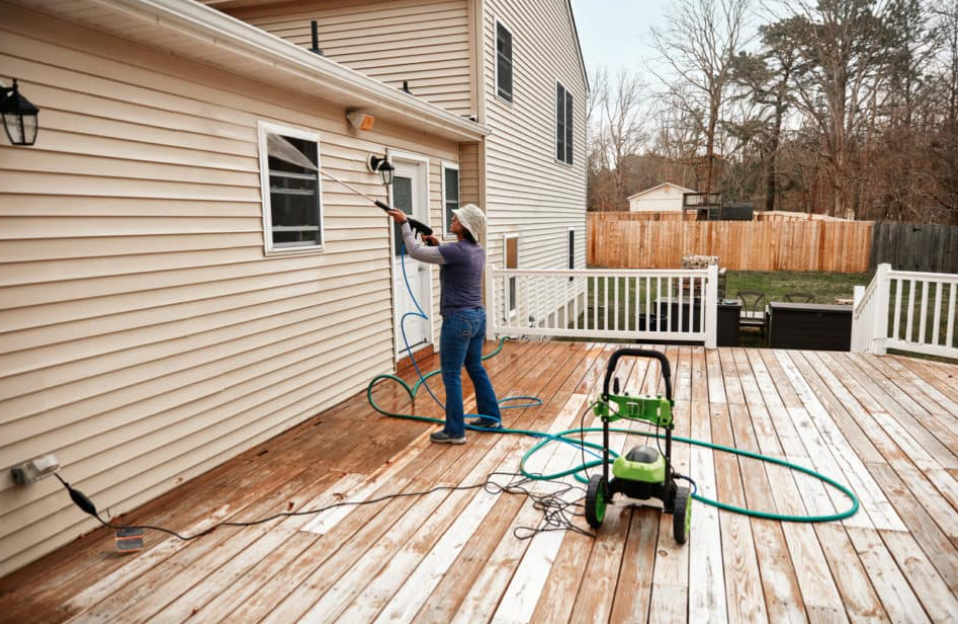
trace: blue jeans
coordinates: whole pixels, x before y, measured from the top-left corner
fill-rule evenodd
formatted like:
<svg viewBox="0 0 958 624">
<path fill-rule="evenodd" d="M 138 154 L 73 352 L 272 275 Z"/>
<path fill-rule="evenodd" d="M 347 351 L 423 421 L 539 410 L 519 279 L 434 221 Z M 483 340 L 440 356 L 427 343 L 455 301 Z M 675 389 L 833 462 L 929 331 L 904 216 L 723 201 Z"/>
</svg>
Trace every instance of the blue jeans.
<svg viewBox="0 0 958 624">
<path fill-rule="evenodd" d="M 482 364 L 481 358 L 486 326 L 486 312 L 480 308 L 455 313 L 443 319 L 440 342 L 440 361 L 443 381 L 446 394 L 446 411 L 444 432 L 451 437 L 462 437 L 465 433 L 463 398 L 462 391 L 461 370 L 464 365 L 475 387 L 478 414 L 501 419 L 498 402 L 489 377 Z"/>
</svg>

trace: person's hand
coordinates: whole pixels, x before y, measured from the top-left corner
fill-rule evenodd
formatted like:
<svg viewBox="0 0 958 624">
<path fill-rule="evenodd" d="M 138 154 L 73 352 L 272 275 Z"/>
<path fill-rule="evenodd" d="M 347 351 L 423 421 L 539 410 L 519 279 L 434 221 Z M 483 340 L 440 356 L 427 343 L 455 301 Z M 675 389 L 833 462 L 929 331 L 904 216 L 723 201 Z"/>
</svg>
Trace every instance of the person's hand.
<svg viewBox="0 0 958 624">
<path fill-rule="evenodd" d="M 423 235 L 422 240 L 429 246 L 439 246 L 440 243 L 437 237 L 433 235 Z"/>
<path fill-rule="evenodd" d="M 396 223 L 401 224 L 407 221 L 407 215 L 403 211 L 396 209 L 392 209 L 386 212 Z"/>
</svg>

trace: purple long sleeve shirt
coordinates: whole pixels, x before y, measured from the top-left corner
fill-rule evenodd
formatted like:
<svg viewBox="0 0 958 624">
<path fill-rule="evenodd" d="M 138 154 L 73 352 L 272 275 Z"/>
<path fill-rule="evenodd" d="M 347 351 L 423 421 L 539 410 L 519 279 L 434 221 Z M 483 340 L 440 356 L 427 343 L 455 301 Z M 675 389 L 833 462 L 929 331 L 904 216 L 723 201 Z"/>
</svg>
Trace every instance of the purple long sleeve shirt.
<svg viewBox="0 0 958 624">
<path fill-rule="evenodd" d="M 444 318 L 459 311 L 482 308 L 482 279 L 485 262 L 485 251 L 480 245 L 463 240 L 434 247 L 423 246 L 416 240 L 408 224 L 404 222 L 402 229 L 405 246 L 410 257 L 423 262 L 440 265 L 440 282 L 441 286 L 440 313 Z"/>
</svg>

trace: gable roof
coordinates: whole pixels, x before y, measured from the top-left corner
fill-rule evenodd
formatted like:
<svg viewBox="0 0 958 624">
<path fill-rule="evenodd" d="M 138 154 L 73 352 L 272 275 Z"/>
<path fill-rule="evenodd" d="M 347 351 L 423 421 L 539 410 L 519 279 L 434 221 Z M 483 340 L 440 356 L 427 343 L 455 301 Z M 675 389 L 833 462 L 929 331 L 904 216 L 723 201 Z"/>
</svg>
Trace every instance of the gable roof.
<svg viewBox="0 0 958 624">
<path fill-rule="evenodd" d="M 670 182 L 665 182 L 636 193 L 628 197 L 627 200 L 631 200 L 661 188 L 671 186 L 684 193 L 694 193 L 695 191 Z"/>
<path fill-rule="evenodd" d="M 30 0 L 13 0 L 29 9 L 48 14 L 128 40 L 127 31 L 136 30 L 135 42 L 162 50 L 169 50 L 184 58 L 219 68 L 261 84 L 314 97 L 349 108 L 360 108 L 383 120 L 460 142 L 480 140 L 490 132 L 486 127 L 379 81 L 194 0 L 77 0 L 73 2 L 34 6 Z"/>
</svg>

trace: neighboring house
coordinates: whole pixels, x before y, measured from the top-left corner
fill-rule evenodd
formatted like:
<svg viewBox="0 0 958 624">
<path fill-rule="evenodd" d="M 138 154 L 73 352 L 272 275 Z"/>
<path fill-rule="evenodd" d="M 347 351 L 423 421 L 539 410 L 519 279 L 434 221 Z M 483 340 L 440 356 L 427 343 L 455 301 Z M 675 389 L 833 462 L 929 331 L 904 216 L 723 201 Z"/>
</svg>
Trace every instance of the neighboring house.
<svg viewBox="0 0 958 624">
<path fill-rule="evenodd" d="M 628 197 L 630 212 L 658 212 L 662 211 L 681 212 L 684 193 L 694 193 L 694 190 L 683 187 L 670 183 L 663 183 L 642 191 Z"/>
<path fill-rule="evenodd" d="M 361 2 L 218 0 L 209 8 L 190 0 L 77 0 L 66 3 L 0 0 L 0 84 L 18 78 L 21 92 L 41 109 L 37 145 L 16 148 L 0 138 L 0 469 L 51 451 L 57 454 L 66 477 L 112 515 L 127 511 L 356 393 L 376 374 L 395 369 L 400 340 L 396 320 L 408 306 L 390 224 L 380 210 L 315 171 L 321 167 L 372 196 L 400 205 L 443 231 L 453 207 L 474 201 L 489 212 L 486 239 L 490 262 L 525 267 L 585 267 L 584 111 L 586 80 L 568 0 L 539 2 L 476 0 Z M 0 480 L 0 576 L 97 526 L 73 506 L 56 480 L 16 488 L 6 470 Z M 438 344 L 438 282 L 436 270 L 409 265 L 408 272 L 433 321 L 409 330 L 419 346 Z M 389 189 L 364 167 L 368 157 L 387 153 L 398 167 Z M 376 117 L 372 130 L 356 130 L 345 117 L 356 108 Z M 307 51 L 311 19 L 318 19 L 323 57 Z"/>
</svg>

